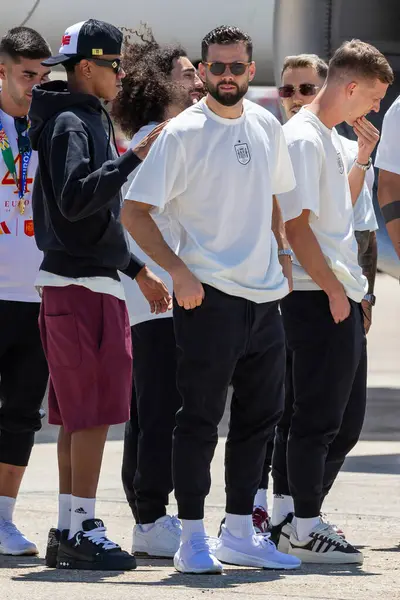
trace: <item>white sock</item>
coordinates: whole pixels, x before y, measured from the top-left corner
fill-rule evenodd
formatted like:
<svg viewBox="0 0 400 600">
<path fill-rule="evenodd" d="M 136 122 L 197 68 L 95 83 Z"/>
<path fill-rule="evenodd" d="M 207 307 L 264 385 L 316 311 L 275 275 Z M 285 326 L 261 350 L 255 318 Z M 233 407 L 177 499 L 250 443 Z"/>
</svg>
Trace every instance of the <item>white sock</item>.
<svg viewBox="0 0 400 600">
<path fill-rule="evenodd" d="M 70 540 L 77 532 L 82 530 L 82 523 L 87 520 L 95 518 L 95 506 L 96 498 L 84 498 L 76 497 L 72 495 L 71 498 L 71 521 L 69 535 Z"/>
<path fill-rule="evenodd" d="M 16 499 L 11 497 L 5 496 L 0 496 L 0 518 L 1 518 L 7 521 L 12 521 L 13 517 L 13 514 L 16 502 Z"/>
<path fill-rule="evenodd" d="M 254 501 L 254 507 L 261 506 L 267 513 L 268 511 L 267 489 L 259 489 L 256 494 Z"/>
<path fill-rule="evenodd" d="M 298 540 L 301 541 L 305 540 L 309 535 L 312 530 L 315 527 L 320 524 L 321 520 L 320 516 L 312 518 L 296 518 L 296 527 Z"/>
<path fill-rule="evenodd" d="M 200 534 L 206 535 L 204 524 L 204 522 L 202 519 L 198 520 L 188 520 L 182 519 L 182 533 L 181 538 L 182 542 L 188 541 L 192 538 L 193 534 L 199 533 Z"/>
<path fill-rule="evenodd" d="M 252 519 L 252 515 L 237 515 L 226 513 L 225 525 L 228 530 L 234 537 L 241 538 L 245 538 L 255 534 Z"/>
<path fill-rule="evenodd" d="M 274 496 L 272 514 L 271 521 L 273 526 L 279 525 L 287 516 L 290 513 L 294 513 L 294 507 L 293 498 L 288 495 L 275 494 Z"/>
<path fill-rule="evenodd" d="M 59 505 L 58 520 L 57 529 L 61 531 L 66 529 L 70 529 L 71 519 L 71 494 L 59 494 Z"/>
</svg>

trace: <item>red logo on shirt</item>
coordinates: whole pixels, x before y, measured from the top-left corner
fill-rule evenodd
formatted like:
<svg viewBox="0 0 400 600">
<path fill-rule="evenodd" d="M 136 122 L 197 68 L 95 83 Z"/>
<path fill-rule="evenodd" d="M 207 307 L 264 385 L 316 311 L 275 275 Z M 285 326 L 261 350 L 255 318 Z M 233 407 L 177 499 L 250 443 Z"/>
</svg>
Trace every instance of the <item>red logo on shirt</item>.
<svg viewBox="0 0 400 600">
<path fill-rule="evenodd" d="M 66 46 L 69 45 L 71 40 L 71 36 L 69 35 L 64 35 L 62 38 L 62 46 Z"/>
<path fill-rule="evenodd" d="M 32 237 L 34 234 L 34 229 L 33 220 L 25 220 L 24 225 L 24 232 L 28 237 Z"/>
<path fill-rule="evenodd" d="M 4 220 L 3 222 L 0 222 L 0 235 L 3 234 L 11 234 L 11 232 L 8 227 Z"/>
</svg>

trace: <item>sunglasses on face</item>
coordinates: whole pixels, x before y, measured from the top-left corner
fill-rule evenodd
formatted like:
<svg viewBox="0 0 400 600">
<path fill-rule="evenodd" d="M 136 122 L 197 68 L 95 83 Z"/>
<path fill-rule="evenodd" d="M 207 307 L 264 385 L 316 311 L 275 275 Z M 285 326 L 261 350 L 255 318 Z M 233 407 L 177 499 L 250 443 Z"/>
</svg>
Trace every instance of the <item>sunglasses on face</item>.
<svg viewBox="0 0 400 600">
<path fill-rule="evenodd" d="M 106 67 L 111 67 L 114 72 L 117 76 L 122 70 L 121 63 L 121 59 L 117 58 L 115 59 L 103 59 L 91 58 L 87 60 L 89 60 L 99 66 Z"/>
<path fill-rule="evenodd" d="M 18 145 L 18 150 L 20 154 L 22 154 L 29 151 L 31 147 L 29 139 L 26 134 L 28 127 L 28 121 L 26 117 L 19 117 L 14 119 L 14 123 L 15 127 L 18 137 L 17 141 Z"/>
<path fill-rule="evenodd" d="M 311 96 L 316 94 L 319 87 L 313 84 L 305 83 L 298 86 L 290 85 L 285 85 L 278 88 L 279 97 L 284 98 L 289 98 L 293 97 L 297 90 L 301 95 L 306 96 Z"/>
<path fill-rule="evenodd" d="M 208 67 L 212 75 L 217 76 L 222 76 L 225 72 L 228 69 L 232 75 L 237 76 L 243 75 L 251 62 L 242 62 L 238 61 L 231 63 L 226 63 L 215 61 L 217 62 L 204 62 L 203 64 Z"/>
</svg>

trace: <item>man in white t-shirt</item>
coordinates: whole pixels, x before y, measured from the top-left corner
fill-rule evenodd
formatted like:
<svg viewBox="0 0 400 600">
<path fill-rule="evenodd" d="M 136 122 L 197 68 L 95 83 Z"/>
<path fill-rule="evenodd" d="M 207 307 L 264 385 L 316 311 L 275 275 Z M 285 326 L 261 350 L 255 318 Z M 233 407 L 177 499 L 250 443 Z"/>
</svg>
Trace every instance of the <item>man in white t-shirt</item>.
<svg viewBox="0 0 400 600">
<path fill-rule="evenodd" d="M 182 520 L 182 539 L 173 562 L 178 571 L 189 573 L 222 572 L 222 562 L 268 568 L 297 568 L 301 561 L 278 552 L 268 539 L 255 535 L 252 522 L 253 499 L 260 481 L 267 439 L 277 422 L 282 410 L 284 370 L 284 336 L 278 303 L 290 290 L 280 264 L 280 257 L 289 278 L 291 266 L 279 207 L 273 195 L 293 189 L 295 182 L 281 126 L 269 112 L 243 98 L 255 73 L 251 38 L 235 27 L 222 26 L 209 33 L 202 42 L 202 61 L 199 72 L 209 91 L 207 97 L 182 113 L 168 124 L 136 175 L 123 210 L 124 223 L 141 248 L 171 275 L 174 289 L 174 322 L 178 353 L 177 381 L 184 405 L 178 413 L 173 446 L 173 476 L 179 516 Z M 226 454 L 226 517 L 216 549 L 211 548 L 203 526 L 204 502 L 210 487 L 210 467 L 218 436 L 218 425 L 224 413 L 227 389 L 232 380 L 234 390 Z M 166 243 L 151 216 L 167 208 L 179 223 L 181 231 L 178 257 Z"/>
<path fill-rule="evenodd" d="M 0 544 L 0 554 L 37 554 L 37 547 L 16 528 L 13 522 L 13 512 L 20 485 L 33 447 L 35 432 L 41 428 L 40 408 L 45 392 L 48 376 L 48 369 L 41 343 L 38 322 L 40 299 L 34 287 L 34 283 L 43 254 L 36 247 L 33 230 L 31 194 L 37 162 L 37 152 L 32 152 L 27 134 L 28 122 L 27 118 L 32 87 L 48 79 L 50 68 L 41 66 L 41 61 L 52 54 L 48 44 L 37 31 L 24 27 L 17 27 L 7 32 L 0 42 L 0 284 Z"/>
<path fill-rule="evenodd" d="M 400 95 L 392 105 L 385 115 L 383 122 L 382 137 L 378 149 L 375 163 L 379 169 L 378 198 L 382 214 L 385 221 L 388 233 L 398 256 L 400 259 L 400 151 L 399 142 L 400 120 Z"/>
<path fill-rule="evenodd" d="M 151 313 L 136 283 L 122 274 L 131 328 L 133 361 L 133 382 L 130 418 L 125 429 L 122 477 L 125 492 L 136 524 L 133 530 L 132 553 L 156 557 L 173 557 L 179 547 L 181 530 L 180 522 L 176 517 L 167 515 L 168 498 L 173 489 L 172 472 L 172 439 L 176 414 L 182 403 L 176 384 L 176 346 L 171 312 L 158 314 Z M 114 102 L 112 112 L 117 124 L 131 141 L 129 146 L 133 148 L 160 122 L 172 118 L 204 96 L 204 87 L 184 49 L 180 45 L 160 46 L 154 42 L 129 44 L 124 51 L 123 63 L 126 75 L 123 81 L 122 91 Z M 179 226 L 166 209 L 154 218 L 168 245 L 176 252 L 179 246 Z M 172 281 L 169 275 L 152 260 L 150 269 L 167 283 L 172 297 Z M 147 257 L 130 235 L 130 250 L 144 261 Z M 128 178 L 132 181 L 138 169 Z"/>
<path fill-rule="evenodd" d="M 368 163 L 370 155 L 378 140 L 379 133 L 370 122 L 364 119 L 362 132 L 358 127 L 358 142 L 340 136 L 345 152 L 350 188 L 353 204 L 355 234 L 358 242 L 358 260 L 368 281 L 369 291 L 372 295 L 374 289 L 377 256 L 375 231 L 377 226 L 372 200 L 373 169 L 364 170 L 357 166 L 356 158 L 359 164 Z M 294 400 L 292 374 L 293 358 L 291 350 L 287 347 L 287 364 L 285 387 L 285 408 L 283 416 L 276 430 L 275 439 L 268 445 L 266 461 L 261 486 L 256 498 L 258 503 L 262 503 L 268 484 L 268 474 L 271 467 L 272 452 L 275 444 L 273 479 L 274 483 L 274 501 L 273 505 L 271 537 L 281 551 L 288 551 L 294 510 L 293 499 L 290 493 L 287 471 L 287 445 Z M 288 120 L 298 113 L 301 107 L 313 101 L 325 82 L 328 71 L 328 65 L 316 55 L 302 54 L 295 56 L 287 56 L 284 62 L 281 77 L 282 84 L 279 88 L 283 109 Z M 363 300 L 364 324 L 367 332 L 370 326 L 371 302 L 368 298 Z M 328 493 L 329 480 L 324 491 L 324 496 Z M 337 526 L 333 525 L 336 531 L 343 534 Z M 361 396 L 365 397 L 365 389 Z"/>
<path fill-rule="evenodd" d="M 357 261 L 357 244 L 354 233 L 354 217 L 344 150 L 335 126 L 344 121 L 353 126 L 357 134 L 364 131 L 364 116 L 372 110 L 379 111 L 380 103 L 393 79 L 393 72 L 383 55 L 375 48 L 358 40 L 342 44 L 331 59 L 326 83 L 311 104 L 303 108 L 283 127 L 296 177 L 296 190 L 279 196 L 289 241 L 295 254 L 293 268 L 294 292 L 281 303 L 288 345 L 293 355 L 294 408 L 287 448 L 287 474 L 296 517 L 290 538 L 288 551 L 306 562 L 321 563 L 363 563 L 362 553 L 345 541 L 330 524 L 321 520 L 320 511 L 324 497 L 333 484 L 347 454 L 358 440 L 364 419 L 366 400 L 366 347 L 361 302 L 367 289 L 367 282 Z M 370 161 L 364 164 L 357 162 L 355 167 L 366 169 Z"/>
</svg>

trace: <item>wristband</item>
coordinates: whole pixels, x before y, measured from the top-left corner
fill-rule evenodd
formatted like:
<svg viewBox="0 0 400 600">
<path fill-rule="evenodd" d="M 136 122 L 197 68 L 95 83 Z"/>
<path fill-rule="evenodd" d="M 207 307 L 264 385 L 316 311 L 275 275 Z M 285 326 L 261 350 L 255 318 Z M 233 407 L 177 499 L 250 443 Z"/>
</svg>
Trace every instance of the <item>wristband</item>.
<svg viewBox="0 0 400 600">
<path fill-rule="evenodd" d="M 293 253 L 291 249 L 282 249 L 278 250 L 278 256 L 293 256 Z"/>
</svg>

